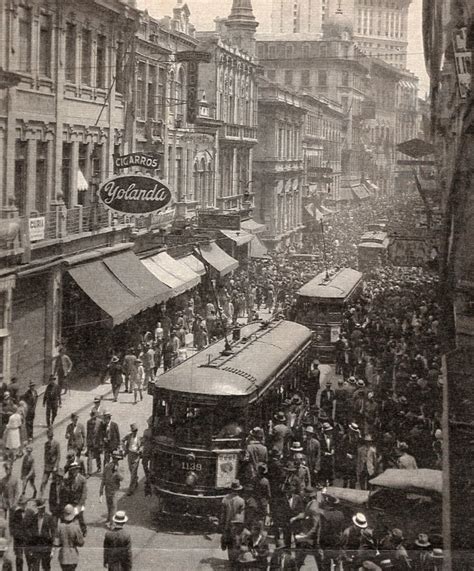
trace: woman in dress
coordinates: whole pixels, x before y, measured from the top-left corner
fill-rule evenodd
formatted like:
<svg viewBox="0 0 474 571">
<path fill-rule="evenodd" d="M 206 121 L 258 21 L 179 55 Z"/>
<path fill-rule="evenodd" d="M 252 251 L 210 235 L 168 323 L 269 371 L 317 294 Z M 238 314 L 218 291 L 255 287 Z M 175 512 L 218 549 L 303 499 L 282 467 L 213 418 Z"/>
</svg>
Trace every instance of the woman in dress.
<svg viewBox="0 0 474 571">
<path fill-rule="evenodd" d="M 22 448 L 27 444 L 28 438 L 26 428 L 26 418 L 28 410 L 28 406 L 25 400 L 20 400 L 18 407 L 18 412 L 21 416 L 22 420 L 22 424 L 20 428 L 20 437 Z"/>
<path fill-rule="evenodd" d="M 7 452 L 7 456 L 13 461 L 18 457 L 21 456 L 21 445 L 20 430 L 22 422 L 22 418 L 16 406 L 15 406 L 12 413 L 9 418 L 5 431 L 4 437 L 5 439 L 5 448 Z"/>
<path fill-rule="evenodd" d="M 130 378 L 131 383 L 131 387 L 133 391 L 134 395 L 134 404 L 138 403 L 137 402 L 137 397 L 139 393 L 140 396 L 140 400 L 143 400 L 143 385 L 145 377 L 145 373 L 143 365 L 141 359 L 137 358 L 135 367 L 133 373 Z"/>
</svg>

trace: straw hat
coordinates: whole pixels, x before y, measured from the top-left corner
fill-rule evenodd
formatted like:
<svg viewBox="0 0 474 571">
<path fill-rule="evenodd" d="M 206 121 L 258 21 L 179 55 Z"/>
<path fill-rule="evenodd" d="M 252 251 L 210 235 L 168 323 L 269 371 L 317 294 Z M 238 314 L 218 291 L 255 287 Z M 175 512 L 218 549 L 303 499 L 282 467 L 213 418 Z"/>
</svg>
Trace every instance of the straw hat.
<svg viewBox="0 0 474 571">
<path fill-rule="evenodd" d="M 125 524 L 128 520 L 128 518 L 125 511 L 117 511 L 113 517 L 113 522 L 117 524 L 121 525 Z"/>
<path fill-rule="evenodd" d="M 67 504 L 64 508 L 63 515 L 63 519 L 67 522 L 71 521 L 76 517 L 77 513 L 76 509 L 71 504 Z"/>
<path fill-rule="evenodd" d="M 415 541 L 415 545 L 419 547 L 430 547 L 431 545 L 428 535 L 424 533 L 420 533 Z"/>
<path fill-rule="evenodd" d="M 358 527 L 362 529 L 363 529 L 367 528 L 368 524 L 367 520 L 364 514 L 359 512 L 355 514 L 352 518 L 353 523 Z"/>
<path fill-rule="evenodd" d="M 239 491 L 243 489 L 242 484 L 241 486 L 240 480 L 236 479 L 231 484 L 230 489 L 233 491 Z"/>
<path fill-rule="evenodd" d="M 295 440 L 290 448 L 290 451 L 295 452 L 302 452 L 303 450 L 303 448 L 300 442 Z"/>
</svg>

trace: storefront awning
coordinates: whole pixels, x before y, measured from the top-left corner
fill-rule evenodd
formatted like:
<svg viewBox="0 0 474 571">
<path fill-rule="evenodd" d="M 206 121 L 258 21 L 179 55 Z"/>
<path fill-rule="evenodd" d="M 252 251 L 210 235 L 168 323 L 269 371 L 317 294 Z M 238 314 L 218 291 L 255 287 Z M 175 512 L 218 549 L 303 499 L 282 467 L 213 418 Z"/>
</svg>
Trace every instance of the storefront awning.
<svg viewBox="0 0 474 571">
<path fill-rule="evenodd" d="M 330 215 L 334 214 L 334 211 L 325 207 L 324 205 L 320 205 L 320 207 L 319 207 L 321 211 L 324 215 Z"/>
<path fill-rule="evenodd" d="M 209 243 L 211 244 L 204 244 L 200 245 L 196 252 L 200 257 L 217 271 L 221 277 L 224 276 L 237 268 L 239 264 L 238 261 L 231 257 L 214 242 Z"/>
<path fill-rule="evenodd" d="M 359 185 L 353 186 L 351 188 L 356 197 L 360 200 L 364 200 L 370 197 L 370 195 L 367 189 L 364 185 L 360 184 Z"/>
<path fill-rule="evenodd" d="M 256 259 L 271 259 L 268 255 L 268 250 L 266 246 L 262 242 L 257 235 L 250 245 L 250 257 Z"/>
<path fill-rule="evenodd" d="M 222 234 L 234 242 L 237 246 L 241 246 L 246 244 L 252 241 L 255 235 L 249 233 L 242 230 L 241 231 L 225 230 L 219 230 Z"/>
<path fill-rule="evenodd" d="M 197 258 L 191 254 L 179 259 L 179 261 L 187 266 L 197 274 L 201 276 L 205 274 L 206 270 L 204 264 Z"/>
<path fill-rule="evenodd" d="M 158 279 L 173 289 L 173 296 L 177 296 L 199 284 L 201 278 L 196 273 L 187 266 L 179 261 L 174 259 L 167 252 L 162 252 L 141 260 L 145 267 Z"/>
<path fill-rule="evenodd" d="M 263 232 L 266 230 L 266 226 L 263 224 L 259 223 L 252 219 L 248 219 L 241 222 L 241 229 L 246 231 L 252 234 L 258 234 Z"/>
<path fill-rule="evenodd" d="M 113 325 L 118 325 L 147 308 L 170 298 L 172 293 L 168 286 L 149 272 L 131 250 L 112 256 L 86 263 L 68 269 L 69 274 L 86 295 L 110 317 Z"/>
</svg>

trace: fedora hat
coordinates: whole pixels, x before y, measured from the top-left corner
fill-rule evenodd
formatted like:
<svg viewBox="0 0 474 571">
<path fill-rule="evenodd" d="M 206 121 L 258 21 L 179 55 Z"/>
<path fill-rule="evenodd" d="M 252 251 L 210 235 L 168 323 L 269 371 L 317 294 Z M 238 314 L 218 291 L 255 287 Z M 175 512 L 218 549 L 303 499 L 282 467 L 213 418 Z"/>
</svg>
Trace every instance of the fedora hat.
<svg viewBox="0 0 474 571">
<path fill-rule="evenodd" d="M 112 453 L 112 457 L 121 460 L 123 458 L 122 454 L 118 450 L 114 450 Z"/>
<path fill-rule="evenodd" d="M 244 551 L 239 555 L 238 559 L 238 563 L 246 564 L 255 563 L 256 561 L 255 557 L 253 555 L 250 551 Z"/>
<path fill-rule="evenodd" d="M 301 452 L 303 451 L 303 447 L 302 447 L 300 442 L 295 440 L 290 448 L 290 451 L 295 452 Z"/>
<path fill-rule="evenodd" d="M 365 383 L 364 380 L 360 379 L 357 382 L 357 386 L 360 387 L 365 387 Z"/>
<path fill-rule="evenodd" d="M 324 432 L 328 432 L 332 430 L 334 430 L 333 429 L 332 425 L 328 422 L 324 422 L 322 428 L 322 429 Z"/>
<path fill-rule="evenodd" d="M 281 410 L 274 415 L 274 419 L 279 422 L 284 422 L 286 421 L 286 417 L 284 413 Z"/>
<path fill-rule="evenodd" d="M 362 529 L 366 529 L 368 525 L 367 520 L 364 514 L 359 512 L 355 514 L 352 518 L 352 522 L 358 527 Z"/>
<path fill-rule="evenodd" d="M 126 512 L 121 510 L 122 511 L 117 511 L 113 517 L 113 522 L 120 525 L 121 524 L 125 524 L 128 520 L 128 516 L 127 518 Z"/>
<path fill-rule="evenodd" d="M 443 560 L 444 556 L 443 551 L 443 549 L 439 548 L 434 548 L 432 552 L 432 558 L 436 560 Z"/>
<path fill-rule="evenodd" d="M 314 428 L 314 427 L 310 425 L 305 428 L 305 432 L 310 434 L 314 434 L 315 433 Z"/>
<path fill-rule="evenodd" d="M 233 491 L 239 491 L 243 489 L 242 484 L 241 486 L 240 480 L 236 479 L 237 480 L 232 481 L 230 488 Z"/>
<path fill-rule="evenodd" d="M 430 547 L 431 545 L 428 535 L 424 533 L 420 533 L 415 541 L 415 545 L 419 547 Z"/>
<path fill-rule="evenodd" d="M 285 467 L 283 468 L 287 471 L 291 472 L 295 472 L 297 469 L 294 462 L 293 461 L 289 461 Z"/>
<path fill-rule="evenodd" d="M 357 382 L 355 377 L 354 376 L 350 376 L 348 379 L 349 383 L 352 384 L 356 384 L 356 382 Z"/>
<path fill-rule="evenodd" d="M 349 425 L 349 429 L 355 432 L 360 432 L 360 430 L 358 424 L 354 422 L 351 422 Z"/>
<path fill-rule="evenodd" d="M 392 559 L 385 559 L 381 561 L 380 562 L 380 568 L 383 569 L 392 569 L 394 566 L 392 561 L 390 560 Z"/>
<path fill-rule="evenodd" d="M 71 521 L 76 517 L 77 513 L 77 512 L 73 505 L 69 504 L 68 504 L 64 507 L 63 514 L 63 518 L 66 522 L 70 522 Z"/>
<path fill-rule="evenodd" d="M 373 442 L 373 437 L 369 434 L 368 434 L 364 436 L 363 439 L 366 442 Z"/>
</svg>

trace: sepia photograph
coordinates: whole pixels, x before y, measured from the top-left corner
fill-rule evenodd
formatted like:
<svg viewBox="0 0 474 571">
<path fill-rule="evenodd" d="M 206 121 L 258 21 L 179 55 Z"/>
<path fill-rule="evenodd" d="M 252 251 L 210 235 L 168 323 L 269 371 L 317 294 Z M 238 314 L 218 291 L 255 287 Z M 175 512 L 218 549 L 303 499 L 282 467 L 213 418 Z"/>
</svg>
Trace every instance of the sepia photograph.
<svg viewBox="0 0 474 571">
<path fill-rule="evenodd" d="M 0 0 L 0 571 L 384 571 L 474 571 L 474 95 L 473 88 L 474 0 Z"/>
</svg>

